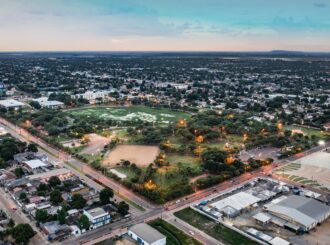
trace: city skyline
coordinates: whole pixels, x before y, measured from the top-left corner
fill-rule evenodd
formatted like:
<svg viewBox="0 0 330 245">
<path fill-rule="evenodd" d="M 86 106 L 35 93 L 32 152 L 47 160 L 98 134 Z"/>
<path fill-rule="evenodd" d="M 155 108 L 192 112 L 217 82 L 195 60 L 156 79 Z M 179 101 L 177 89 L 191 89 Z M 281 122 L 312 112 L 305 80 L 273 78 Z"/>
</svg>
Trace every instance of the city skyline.
<svg viewBox="0 0 330 245">
<path fill-rule="evenodd" d="M 95 1 L 73 0 L 65 1 L 61 0 L 53 1 L 28 1 L 20 0 L 16 1 L 0 0 L 0 28 L 2 35 L 0 46 L 0 51 L 266 51 L 273 50 L 330 51 L 330 18 L 328 14 L 330 6 L 324 1 L 305 0 L 301 1 L 283 1 L 269 2 L 258 0 L 245 1 L 237 0 L 231 2 L 210 0 L 206 1 L 195 0 L 189 1 L 157 1 L 145 0 L 137 2 L 132 0 L 118 1 L 111 1 L 99 0 Z"/>
</svg>

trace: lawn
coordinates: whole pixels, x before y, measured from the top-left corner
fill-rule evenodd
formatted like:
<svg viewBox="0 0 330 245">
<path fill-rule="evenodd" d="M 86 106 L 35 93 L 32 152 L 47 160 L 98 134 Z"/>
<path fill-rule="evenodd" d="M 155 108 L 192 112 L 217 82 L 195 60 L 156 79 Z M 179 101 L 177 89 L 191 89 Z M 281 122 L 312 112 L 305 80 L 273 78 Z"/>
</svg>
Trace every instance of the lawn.
<svg viewBox="0 0 330 245">
<path fill-rule="evenodd" d="M 120 122 L 137 121 L 142 121 L 159 124 L 160 125 L 165 125 L 171 122 L 177 122 L 180 118 L 187 119 L 191 116 L 189 113 L 174 111 L 169 110 L 164 108 L 160 109 L 156 109 L 147 107 L 139 106 L 133 106 L 131 107 L 106 107 L 84 108 L 80 108 L 68 111 L 67 112 L 70 116 L 77 117 L 90 117 L 108 119 Z"/>
<path fill-rule="evenodd" d="M 237 135 L 236 135 L 231 134 L 226 136 L 226 139 L 216 140 L 218 141 L 206 142 L 201 145 L 205 147 L 216 148 L 222 150 L 224 149 L 226 143 L 229 143 L 230 147 L 236 148 L 240 148 L 242 143 L 243 143 L 243 140 L 241 136 Z"/>
<path fill-rule="evenodd" d="M 308 136 L 310 136 L 314 135 L 319 138 L 325 138 L 329 137 L 329 134 L 320 130 L 310 128 L 294 126 L 288 126 L 284 129 L 290 130 L 294 130 L 292 129 L 299 130 L 300 130 Z"/>
<path fill-rule="evenodd" d="M 161 233 L 167 237 L 166 245 L 170 245 L 198 245 L 202 245 L 202 244 L 193 238 L 189 236 L 174 226 L 161 219 L 157 219 L 150 222 L 149 223 L 152 227 L 156 229 Z"/>
<path fill-rule="evenodd" d="M 117 167 L 113 168 L 115 169 L 119 172 L 126 175 L 128 179 L 132 179 L 132 178 L 136 177 L 136 173 L 129 167 Z"/>
<path fill-rule="evenodd" d="M 180 167 L 190 167 L 196 169 L 200 169 L 200 159 L 197 157 L 192 156 L 188 155 L 171 154 L 167 154 L 166 157 L 171 166 Z"/>
<path fill-rule="evenodd" d="M 186 208 L 173 214 L 177 217 L 191 225 L 213 237 L 219 241 L 223 242 L 230 245 L 238 245 L 236 244 L 245 245 L 254 245 L 259 244 L 240 234 L 235 231 L 220 224 L 216 224 L 213 220 L 197 212 L 190 208 Z"/>
<path fill-rule="evenodd" d="M 98 154 L 82 154 L 80 155 L 86 159 L 88 163 L 91 163 L 98 160 L 100 161 L 104 158 L 102 158 L 102 154 L 100 153 L 96 153 Z"/>
</svg>

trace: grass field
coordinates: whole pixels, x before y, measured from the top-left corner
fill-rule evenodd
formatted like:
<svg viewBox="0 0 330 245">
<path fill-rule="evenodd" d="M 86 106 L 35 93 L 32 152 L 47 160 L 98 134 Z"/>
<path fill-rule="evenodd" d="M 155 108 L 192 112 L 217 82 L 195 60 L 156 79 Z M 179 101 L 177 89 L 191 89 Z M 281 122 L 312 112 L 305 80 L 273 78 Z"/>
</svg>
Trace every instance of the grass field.
<svg viewBox="0 0 330 245">
<path fill-rule="evenodd" d="M 259 244 L 240 234 L 235 231 L 220 224 L 216 224 L 213 220 L 197 212 L 190 208 L 186 208 L 173 214 L 177 217 L 191 225 L 213 237 L 217 240 L 230 245 L 235 245 L 239 244 L 243 245 L 254 245 Z"/>
<path fill-rule="evenodd" d="M 172 225 L 163 220 L 159 219 L 157 219 L 150 222 L 149 223 L 152 227 L 156 229 L 161 233 L 167 237 L 166 245 L 194 245 L 202 245 L 202 244 L 193 238 L 187 235 L 183 232 Z"/>
<path fill-rule="evenodd" d="M 330 134 L 326 132 L 320 130 L 303 127 L 293 126 L 286 126 L 286 128 L 284 129 L 291 130 L 300 130 L 305 134 L 308 136 L 312 136 L 313 135 L 319 138 L 325 138 L 330 136 Z"/>
<path fill-rule="evenodd" d="M 67 111 L 68 114 L 75 117 L 94 117 L 98 118 L 109 119 L 120 122 L 133 121 L 142 121 L 166 125 L 170 122 L 177 122 L 180 118 L 187 119 L 191 116 L 189 113 L 173 111 L 164 108 L 160 109 L 155 109 L 147 107 L 139 106 L 134 106 L 132 107 L 106 107 L 84 108 L 80 108 L 73 110 Z"/>
<path fill-rule="evenodd" d="M 181 166 L 182 167 L 186 167 L 197 168 L 199 169 L 201 164 L 199 158 L 197 157 L 186 155 L 172 154 L 168 154 L 167 153 L 166 158 L 169 162 L 171 166 L 178 167 L 180 164 Z"/>
</svg>

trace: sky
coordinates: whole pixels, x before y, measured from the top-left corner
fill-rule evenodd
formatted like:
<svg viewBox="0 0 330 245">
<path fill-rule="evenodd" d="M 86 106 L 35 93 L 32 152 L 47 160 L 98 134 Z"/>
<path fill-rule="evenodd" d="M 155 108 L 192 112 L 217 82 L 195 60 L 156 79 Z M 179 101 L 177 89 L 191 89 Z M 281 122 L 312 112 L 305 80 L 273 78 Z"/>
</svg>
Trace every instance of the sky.
<svg viewBox="0 0 330 245">
<path fill-rule="evenodd" d="M 317 51 L 330 51 L 330 0 L 0 0 L 0 51 L 259 51 L 282 50 Z"/>
</svg>

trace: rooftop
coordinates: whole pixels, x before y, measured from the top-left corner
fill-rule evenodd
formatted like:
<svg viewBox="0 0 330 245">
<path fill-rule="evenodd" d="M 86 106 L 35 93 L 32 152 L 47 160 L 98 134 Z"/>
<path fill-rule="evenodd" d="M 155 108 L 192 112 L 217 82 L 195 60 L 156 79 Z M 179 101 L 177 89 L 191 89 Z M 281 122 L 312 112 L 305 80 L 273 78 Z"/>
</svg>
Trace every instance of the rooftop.
<svg viewBox="0 0 330 245">
<path fill-rule="evenodd" d="M 134 233 L 139 237 L 150 244 L 151 244 L 161 239 L 163 239 L 167 237 L 165 236 L 155 229 L 147 224 L 143 223 L 139 223 L 141 224 L 137 224 L 129 228 L 129 232 L 130 231 Z"/>
<path fill-rule="evenodd" d="M 45 172 L 32 175 L 28 176 L 29 179 L 47 179 L 53 176 L 57 176 L 70 174 L 71 172 L 71 171 L 65 168 L 58 168 L 60 169 L 56 169 Z"/>
<path fill-rule="evenodd" d="M 240 192 L 220 200 L 216 202 L 211 204 L 210 206 L 217 208 L 219 210 L 221 210 L 228 206 L 233 208 L 237 210 L 238 211 L 243 209 L 260 201 L 261 199 L 258 198 L 249 193 L 245 192 Z"/>
<path fill-rule="evenodd" d="M 25 104 L 16 100 L 12 99 L 8 99 L 4 100 L 0 100 L 0 105 L 4 106 L 5 107 L 17 107 L 24 106 Z"/>
<path fill-rule="evenodd" d="M 330 214 L 330 207 L 314 199 L 301 196 L 292 195 L 269 207 L 268 210 L 272 212 L 284 215 L 288 217 L 292 220 L 306 227 L 308 227 L 314 224 L 319 222 L 321 220 L 326 216 Z"/>
<path fill-rule="evenodd" d="M 25 162 L 26 165 L 32 169 L 38 168 L 40 167 L 44 167 L 48 166 L 47 164 L 42 161 L 38 159 L 33 159 L 35 160 L 30 160 Z"/>
<path fill-rule="evenodd" d="M 100 207 L 98 207 L 93 209 L 87 210 L 85 210 L 88 214 L 94 218 L 100 216 L 102 216 L 108 214 L 108 212 L 107 212 L 102 208 Z"/>
</svg>

